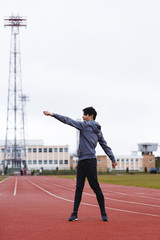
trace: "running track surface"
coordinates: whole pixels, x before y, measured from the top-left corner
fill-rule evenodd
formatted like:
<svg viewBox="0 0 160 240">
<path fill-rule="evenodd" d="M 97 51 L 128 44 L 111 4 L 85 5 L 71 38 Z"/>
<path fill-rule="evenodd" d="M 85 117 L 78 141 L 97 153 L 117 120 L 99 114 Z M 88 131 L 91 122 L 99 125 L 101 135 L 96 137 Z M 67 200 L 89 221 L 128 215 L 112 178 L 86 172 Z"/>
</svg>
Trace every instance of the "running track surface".
<svg viewBox="0 0 160 240">
<path fill-rule="evenodd" d="M 45 176 L 38 176 L 18 177 L 10 177 L 0 183 L 0 239 L 3 240 L 57 240 L 70 240 L 74 239 L 79 240 L 106 240 L 128 240 L 132 239 L 155 240 L 160 240 L 160 232 L 159 228 L 160 222 L 160 190 L 130 187 L 107 184 L 100 184 L 105 197 L 106 208 L 109 218 L 109 222 L 104 222 L 100 221 L 100 213 L 94 193 L 86 182 L 82 199 L 79 211 L 79 221 L 71 222 L 66 221 L 72 212 L 76 180 L 63 179 Z"/>
</svg>

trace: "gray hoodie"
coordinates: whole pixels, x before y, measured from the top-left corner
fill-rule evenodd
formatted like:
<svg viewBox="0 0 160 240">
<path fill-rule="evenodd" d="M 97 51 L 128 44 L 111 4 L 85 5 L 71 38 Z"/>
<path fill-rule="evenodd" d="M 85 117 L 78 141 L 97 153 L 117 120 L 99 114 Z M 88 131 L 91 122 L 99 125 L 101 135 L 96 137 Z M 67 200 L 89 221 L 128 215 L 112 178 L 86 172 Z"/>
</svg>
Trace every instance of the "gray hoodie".
<svg viewBox="0 0 160 240">
<path fill-rule="evenodd" d="M 73 127 L 74 127 L 80 131 L 80 138 L 79 143 L 78 156 L 79 160 L 89 159 L 96 158 L 96 153 L 95 149 L 98 141 L 104 151 L 108 156 L 111 160 L 113 163 L 115 160 L 115 158 L 110 147 L 107 144 L 104 138 L 101 129 L 101 125 L 100 127 L 99 123 L 94 120 L 86 121 L 80 122 L 82 121 L 76 121 L 68 117 L 57 114 L 54 114 L 54 118 L 64 123 Z"/>
</svg>

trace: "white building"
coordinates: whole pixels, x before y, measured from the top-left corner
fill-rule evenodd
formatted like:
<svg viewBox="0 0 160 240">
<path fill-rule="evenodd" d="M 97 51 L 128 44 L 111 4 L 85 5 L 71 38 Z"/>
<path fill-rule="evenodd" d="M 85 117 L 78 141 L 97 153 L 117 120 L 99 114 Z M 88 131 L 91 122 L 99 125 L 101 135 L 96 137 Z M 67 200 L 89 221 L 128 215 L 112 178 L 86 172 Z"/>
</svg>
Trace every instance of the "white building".
<svg viewBox="0 0 160 240">
<path fill-rule="evenodd" d="M 134 151 L 136 152 L 131 152 L 131 155 L 121 155 L 115 156 L 116 160 L 118 164 L 116 168 L 117 170 L 121 170 L 125 171 L 127 168 L 132 171 L 142 171 L 143 169 L 143 159 L 141 153 L 139 156 L 138 152 Z"/>
<path fill-rule="evenodd" d="M 70 169 L 70 165 L 69 146 L 67 145 L 44 145 L 42 140 L 29 140 L 31 141 L 26 141 L 26 162 L 27 168 L 28 170 L 35 169 L 33 170 L 39 169 L 42 167 L 44 169 Z M 0 166 L 2 170 L 2 162 L 4 159 L 4 141 L 0 141 Z M 7 161 L 8 168 L 12 168 L 12 163 L 11 161 Z"/>
</svg>

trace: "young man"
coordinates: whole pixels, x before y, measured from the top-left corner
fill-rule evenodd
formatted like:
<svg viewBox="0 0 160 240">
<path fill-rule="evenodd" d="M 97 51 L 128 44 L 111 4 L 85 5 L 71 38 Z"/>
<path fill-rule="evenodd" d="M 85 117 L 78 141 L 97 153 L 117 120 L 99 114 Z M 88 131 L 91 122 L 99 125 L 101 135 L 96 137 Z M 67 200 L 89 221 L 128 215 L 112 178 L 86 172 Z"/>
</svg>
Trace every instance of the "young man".
<svg viewBox="0 0 160 240">
<path fill-rule="evenodd" d="M 101 127 L 98 122 L 95 121 L 97 113 L 93 107 L 89 107 L 84 109 L 83 110 L 83 122 L 73 120 L 73 119 L 57 114 L 46 111 L 43 112 L 46 116 L 50 116 L 55 118 L 60 121 L 73 127 L 74 127 L 80 131 L 80 137 L 78 153 L 78 157 L 77 176 L 76 189 L 74 203 L 73 212 L 67 221 L 73 221 L 78 220 L 78 210 L 80 203 L 85 182 L 85 178 L 87 177 L 89 183 L 94 192 L 95 192 L 100 209 L 101 213 L 101 221 L 109 221 L 105 210 L 105 206 L 104 197 L 98 182 L 97 175 L 97 162 L 95 149 L 98 142 L 101 146 L 106 154 L 108 155 L 112 162 L 112 166 L 114 169 L 117 163 L 111 149 L 107 144 L 103 137 L 103 135 L 101 131 Z"/>
</svg>

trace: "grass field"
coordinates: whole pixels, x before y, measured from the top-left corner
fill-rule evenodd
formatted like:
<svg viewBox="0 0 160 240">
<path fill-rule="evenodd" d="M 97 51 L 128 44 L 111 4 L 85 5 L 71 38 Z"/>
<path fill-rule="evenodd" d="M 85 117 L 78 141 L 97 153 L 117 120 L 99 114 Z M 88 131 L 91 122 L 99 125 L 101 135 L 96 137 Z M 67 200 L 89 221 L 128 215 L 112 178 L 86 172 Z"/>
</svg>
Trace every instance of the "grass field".
<svg viewBox="0 0 160 240">
<path fill-rule="evenodd" d="M 0 182 L 4 180 L 4 179 L 8 177 L 9 176 L 0 176 Z"/>
<path fill-rule="evenodd" d="M 145 174 L 141 173 L 143 174 L 124 174 L 110 175 L 112 174 L 106 175 L 99 175 L 98 178 L 100 183 L 104 183 L 120 185 L 133 186 L 139 187 L 150 188 L 160 189 L 160 174 Z M 57 177 L 73 179 L 76 177 L 74 176 L 57 176 Z"/>
<path fill-rule="evenodd" d="M 145 173 L 139 174 L 141 173 L 135 174 L 128 174 L 124 173 L 126 174 L 120 174 L 114 175 L 110 174 L 106 175 L 98 175 L 98 178 L 100 183 L 104 183 L 120 185 L 132 186 L 148 188 L 160 189 L 160 174 L 143 174 Z M 56 177 L 72 179 L 74 179 L 77 177 L 74 175 L 57 175 Z M 0 181 L 3 181 L 7 176 L 0 176 Z"/>
</svg>

